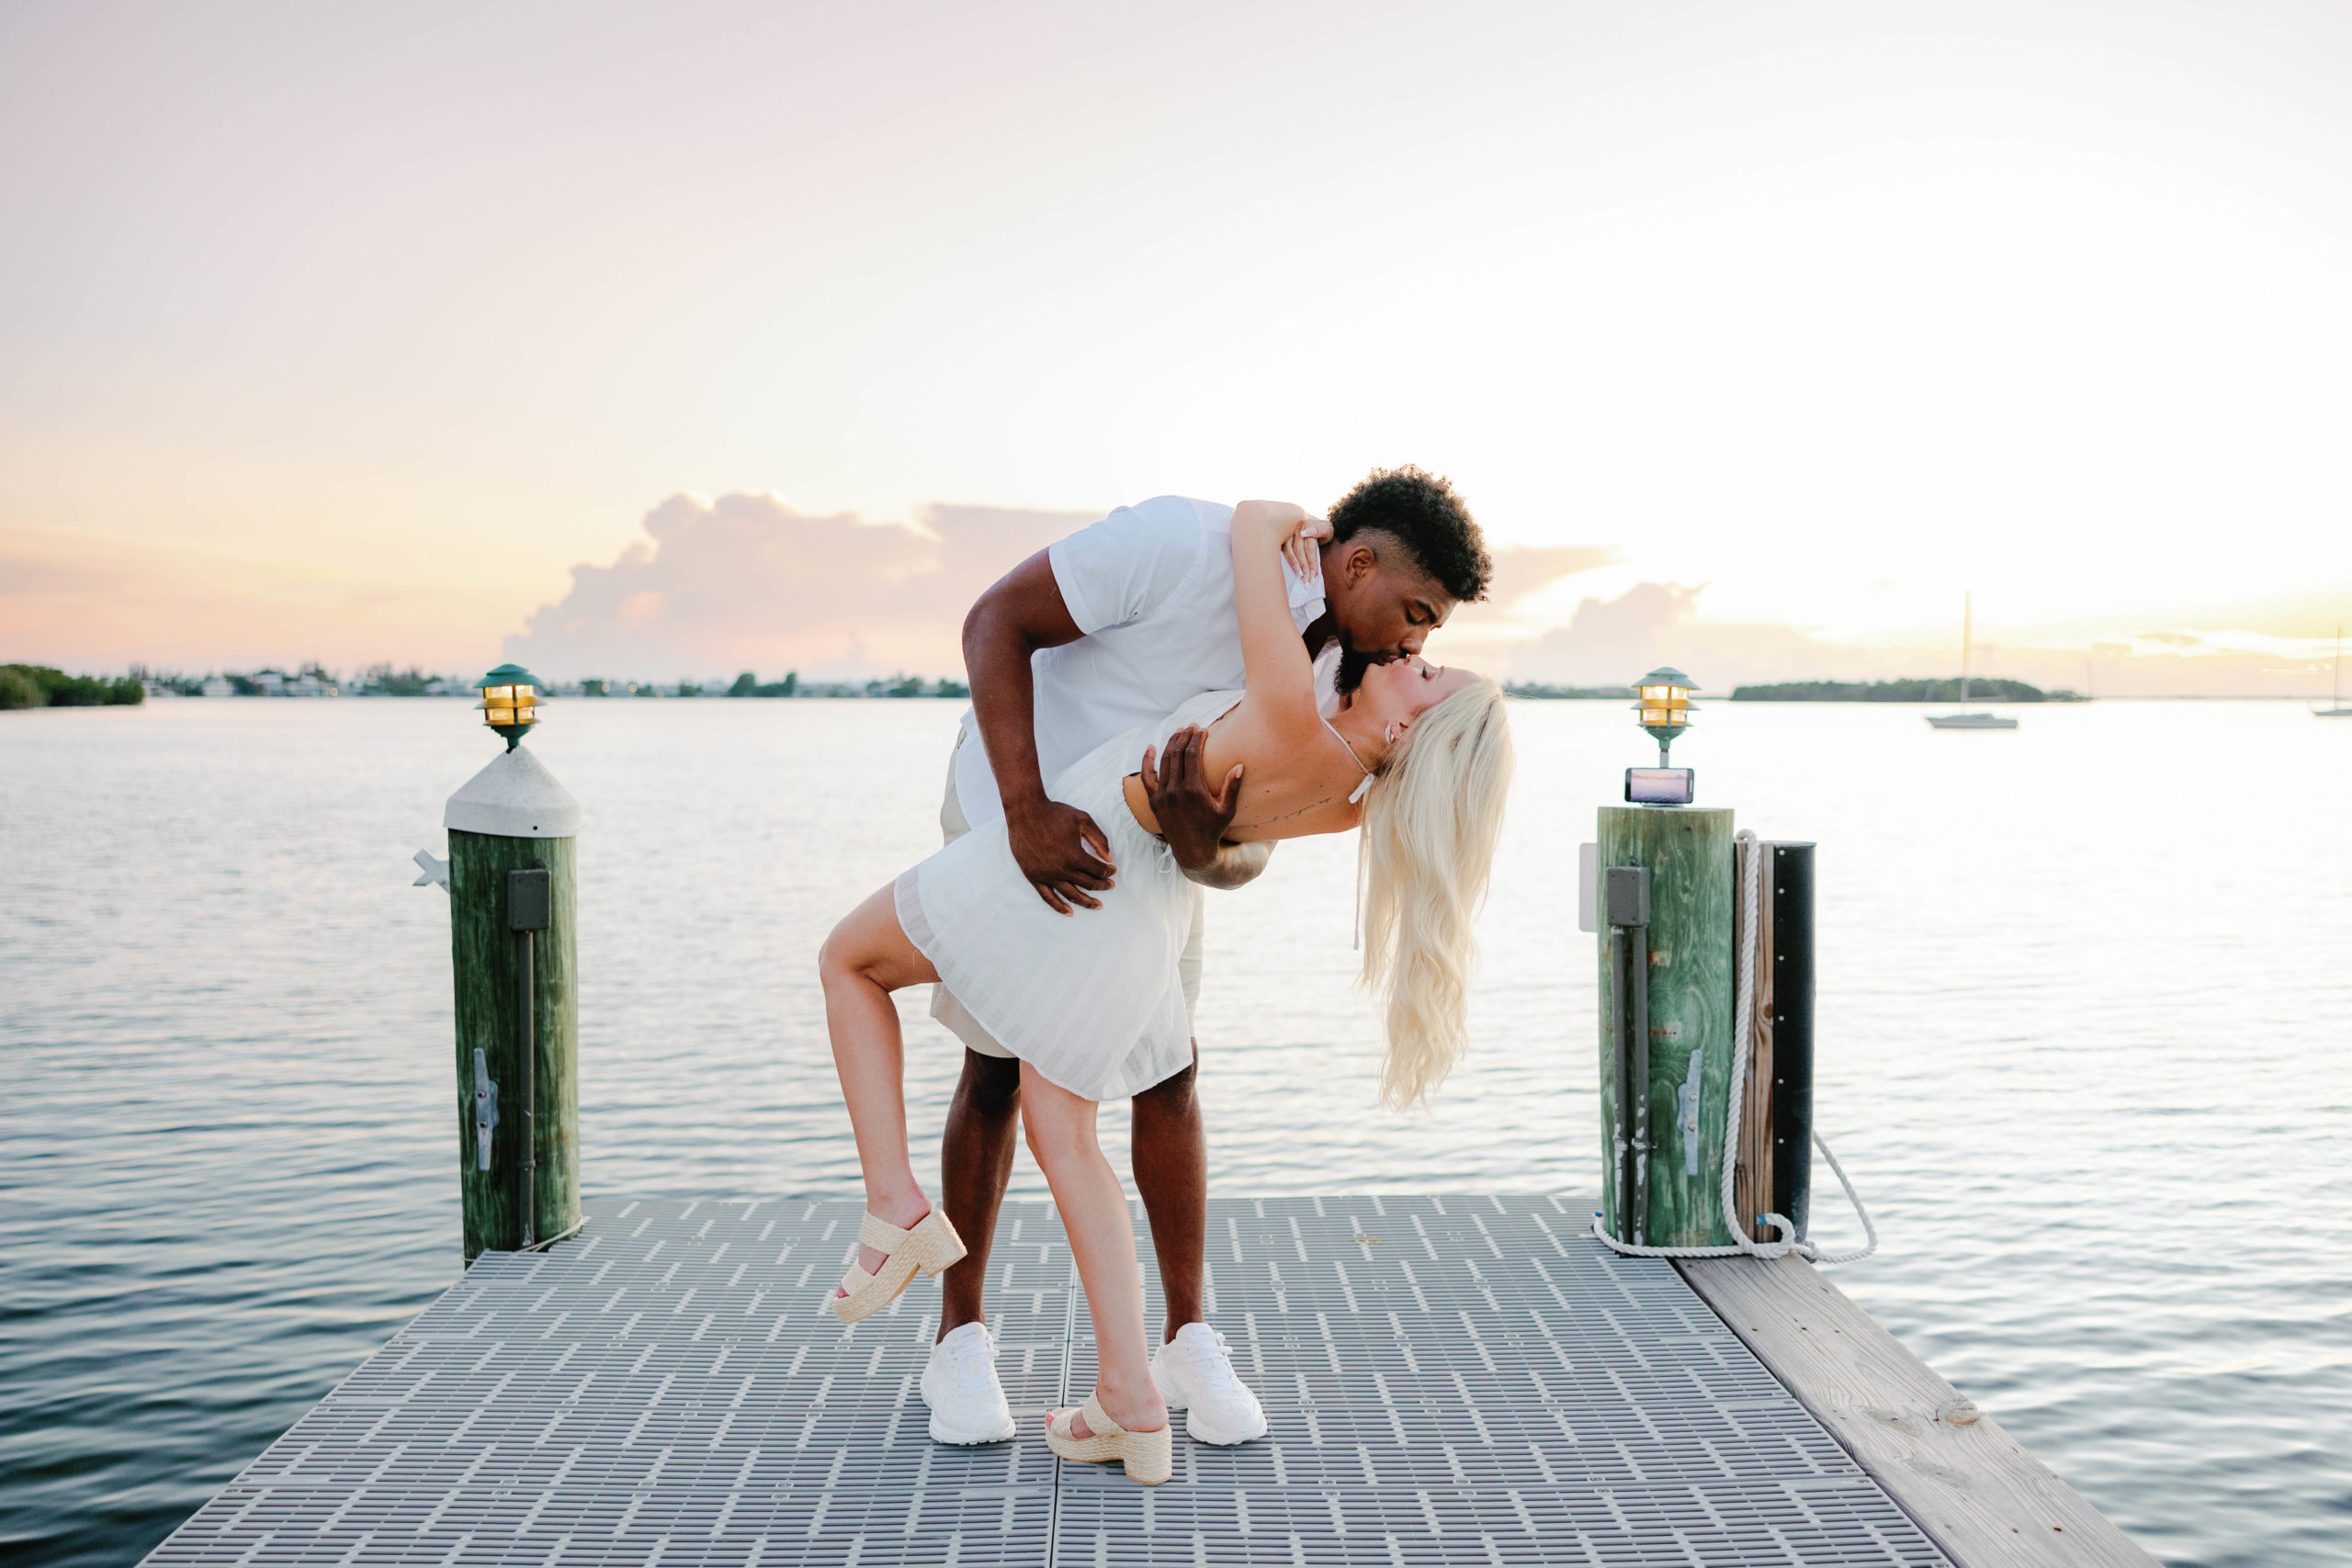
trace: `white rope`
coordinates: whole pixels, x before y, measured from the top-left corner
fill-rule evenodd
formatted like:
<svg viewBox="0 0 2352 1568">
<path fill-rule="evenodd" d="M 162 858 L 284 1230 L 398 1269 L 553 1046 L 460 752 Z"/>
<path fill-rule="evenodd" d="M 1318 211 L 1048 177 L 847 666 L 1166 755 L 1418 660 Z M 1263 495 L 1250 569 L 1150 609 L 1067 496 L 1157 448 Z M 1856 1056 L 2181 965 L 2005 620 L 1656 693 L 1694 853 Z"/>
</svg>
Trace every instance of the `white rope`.
<svg viewBox="0 0 2352 1568">
<path fill-rule="evenodd" d="M 1841 1165 L 1816 1131 L 1812 1139 L 1830 1166 L 1864 1227 L 1867 1243 L 1860 1248 L 1831 1253 L 1796 1238 L 1793 1224 L 1775 1212 L 1756 1218 L 1779 1233 L 1773 1241 L 1755 1242 L 1735 1211 L 1735 1174 L 1753 1019 L 1754 973 L 1761 917 L 1761 846 L 1752 829 L 1740 829 L 1735 845 L 1746 847 L 1741 890 L 1743 933 L 1736 962 L 1732 1066 L 1718 1200 L 1724 1224 L 1735 1244 L 1722 1247 L 1649 1247 L 1623 1242 L 1606 1234 L 1597 1213 L 1591 1230 L 1597 1238 L 1621 1255 L 1654 1258 L 1707 1258 L 1749 1256 L 1769 1259 L 1795 1255 L 1818 1264 L 1855 1261 L 1871 1255 L 1879 1242 L 1875 1227 Z"/>
</svg>

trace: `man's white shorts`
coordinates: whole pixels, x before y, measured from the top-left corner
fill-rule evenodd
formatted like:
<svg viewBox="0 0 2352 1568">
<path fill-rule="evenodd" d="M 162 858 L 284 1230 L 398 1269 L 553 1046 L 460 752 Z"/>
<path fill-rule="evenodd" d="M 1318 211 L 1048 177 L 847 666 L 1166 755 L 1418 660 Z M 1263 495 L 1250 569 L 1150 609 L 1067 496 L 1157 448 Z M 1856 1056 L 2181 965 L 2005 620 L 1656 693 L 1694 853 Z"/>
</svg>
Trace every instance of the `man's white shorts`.
<svg viewBox="0 0 2352 1568">
<path fill-rule="evenodd" d="M 991 1037 L 943 983 L 933 985 L 930 1014 L 956 1035 L 971 1050 L 982 1055 L 1010 1059 L 1012 1055 Z M 1202 968 L 1205 900 L 1196 900 L 1191 931 L 1179 965 L 1189 1016 L 1195 1016 Z M 956 790 L 955 750 L 951 750 L 940 816 L 944 841 L 952 843 L 969 830 Z M 956 749 L 967 743 L 968 736 L 959 728 Z M 1085 919 L 1090 912 L 1080 908 L 1070 918 Z"/>
</svg>

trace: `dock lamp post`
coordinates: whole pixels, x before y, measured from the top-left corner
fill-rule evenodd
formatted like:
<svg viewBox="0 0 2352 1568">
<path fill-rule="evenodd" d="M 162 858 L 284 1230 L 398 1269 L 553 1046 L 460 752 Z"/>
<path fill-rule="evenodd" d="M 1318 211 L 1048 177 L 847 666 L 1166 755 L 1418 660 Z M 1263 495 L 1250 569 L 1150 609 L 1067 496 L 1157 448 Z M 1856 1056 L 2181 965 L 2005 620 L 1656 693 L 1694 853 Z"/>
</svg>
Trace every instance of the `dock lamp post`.
<svg viewBox="0 0 2352 1568">
<path fill-rule="evenodd" d="M 1642 806 L 1689 806 L 1694 798 L 1695 776 L 1692 770 L 1672 768 L 1668 750 L 1674 739 L 1690 726 L 1694 708 L 1690 699 L 1695 687 L 1691 677 L 1669 665 L 1654 670 L 1635 682 L 1637 722 L 1657 743 L 1658 757 L 1656 768 L 1629 768 L 1625 771 L 1624 801 Z"/>
<path fill-rule="evenodd" d="M 1690 677 L 1673 667 L 1660 667 L 1645 675 L 1635 685 L 1640 726 L 1657 740 L 1659 749 L 1658 768 L 1669 768 L 1668 750 L 1681 729 L 1689 727 L 1693 707 L 1690 700 L 1695 686 Z"/>
<path fill-rule="evenodd" d="M 448 799 L 444 814 L 449 849 L 446 868 L 421 854 L 429 880 L 440 880 L 450 895 L 464 1256 L 540 1247 L 572 1233 L 581 1224 L 578 1155 L 575 843 L 581 815 L 578 804 L 522 739 L 536 724 L 544 682 L 518 665 L 502 663 L 477 681 L 483 723 L 506 742 L 505 750 Z"/>
<path fill-rule="evenodd" d="M 544 683 L 522 667 L 507 662 L 485 673 L 476 684 L 481 694 L 485 725 L 506 740 L 508 751 L 513 751 L 537 720 L 536 707 Z"/>
</svg>

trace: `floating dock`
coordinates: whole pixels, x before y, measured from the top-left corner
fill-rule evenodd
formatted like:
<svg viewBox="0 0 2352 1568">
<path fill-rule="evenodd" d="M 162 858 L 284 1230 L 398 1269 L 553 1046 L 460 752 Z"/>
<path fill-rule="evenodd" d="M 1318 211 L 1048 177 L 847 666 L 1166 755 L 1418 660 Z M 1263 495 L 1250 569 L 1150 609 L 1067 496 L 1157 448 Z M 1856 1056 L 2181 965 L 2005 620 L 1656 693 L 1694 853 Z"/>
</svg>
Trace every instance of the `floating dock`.
<svg viewBox="0 0 2352 1568">
<path fill-rule="evenodd" d="M 917 1383 L 935 1329 L 936 1287 L 921 1280 L 888 1312 L 843 1330 L 822 1301 L 854 1250 L 856 1203 L 753 1198 L 588 1202 L 583 1231 L 543 1254 L 489 1253 L 153 1551 L 153 1568 L 349 1564 L 1111 1568 L 1136 1565 L 1432 1568 L 1436 1565 L 1843 1565 L 2151 1564 L 2154 1562 L 1801 1261 L 1671 1264 L 1620 1258 L 1590 1238 L 1591 1201 L 1522 1195 L 1213 1201 L 1209 1215 L 1210 1314 L 1272 1419 L 1267 1438 L 1227 1450 L 1178 1440 L 1173 1481 L 1144 1489 L 1111 1468 L 1059 1464 L 1037 1435 L 1046 1409 L 1080 1401 L 1093 1378 L 1092 1333 L 1052 1206 L 1008 1201 L 992 1257 L 989 1298 L 1003 1381 L 1023 1431 L 1013 1442 L 963 1450 L 932 1443 Z M 1148 1244 L 1140 1248 L 1152 1311 L 1157 1288 Z"/>
</svg>

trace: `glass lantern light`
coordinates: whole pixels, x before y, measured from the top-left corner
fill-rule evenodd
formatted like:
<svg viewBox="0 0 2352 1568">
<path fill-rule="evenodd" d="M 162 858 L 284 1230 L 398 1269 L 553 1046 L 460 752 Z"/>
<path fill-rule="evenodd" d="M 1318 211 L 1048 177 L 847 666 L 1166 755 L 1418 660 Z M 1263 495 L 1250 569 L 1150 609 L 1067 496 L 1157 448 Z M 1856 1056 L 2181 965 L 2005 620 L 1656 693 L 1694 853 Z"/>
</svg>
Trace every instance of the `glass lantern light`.
<svg viewBox="0 0 2352 1568">
<path fill-rule="evenodd" d="M 1668 748 L 1678 734 L 1690 725 L 1693 706 L 1690 700 L 1695 685 L 1690 675 L 1671 667 L 1660 667 L 1645 675 L 1635 684 L 1639 725 L 1657 741 L 1659 749 L 1658 767 L 1668 767 Z"/>
<path fill-rule="evenodd" d="M 505 739 L 508 751 L 514 750 L 529 728 L 537 721 L 536 708 L 545 683 L 520 666 L 509 663 L 495 667 L 478 681 L 485 725 Z"/>
</svg>

